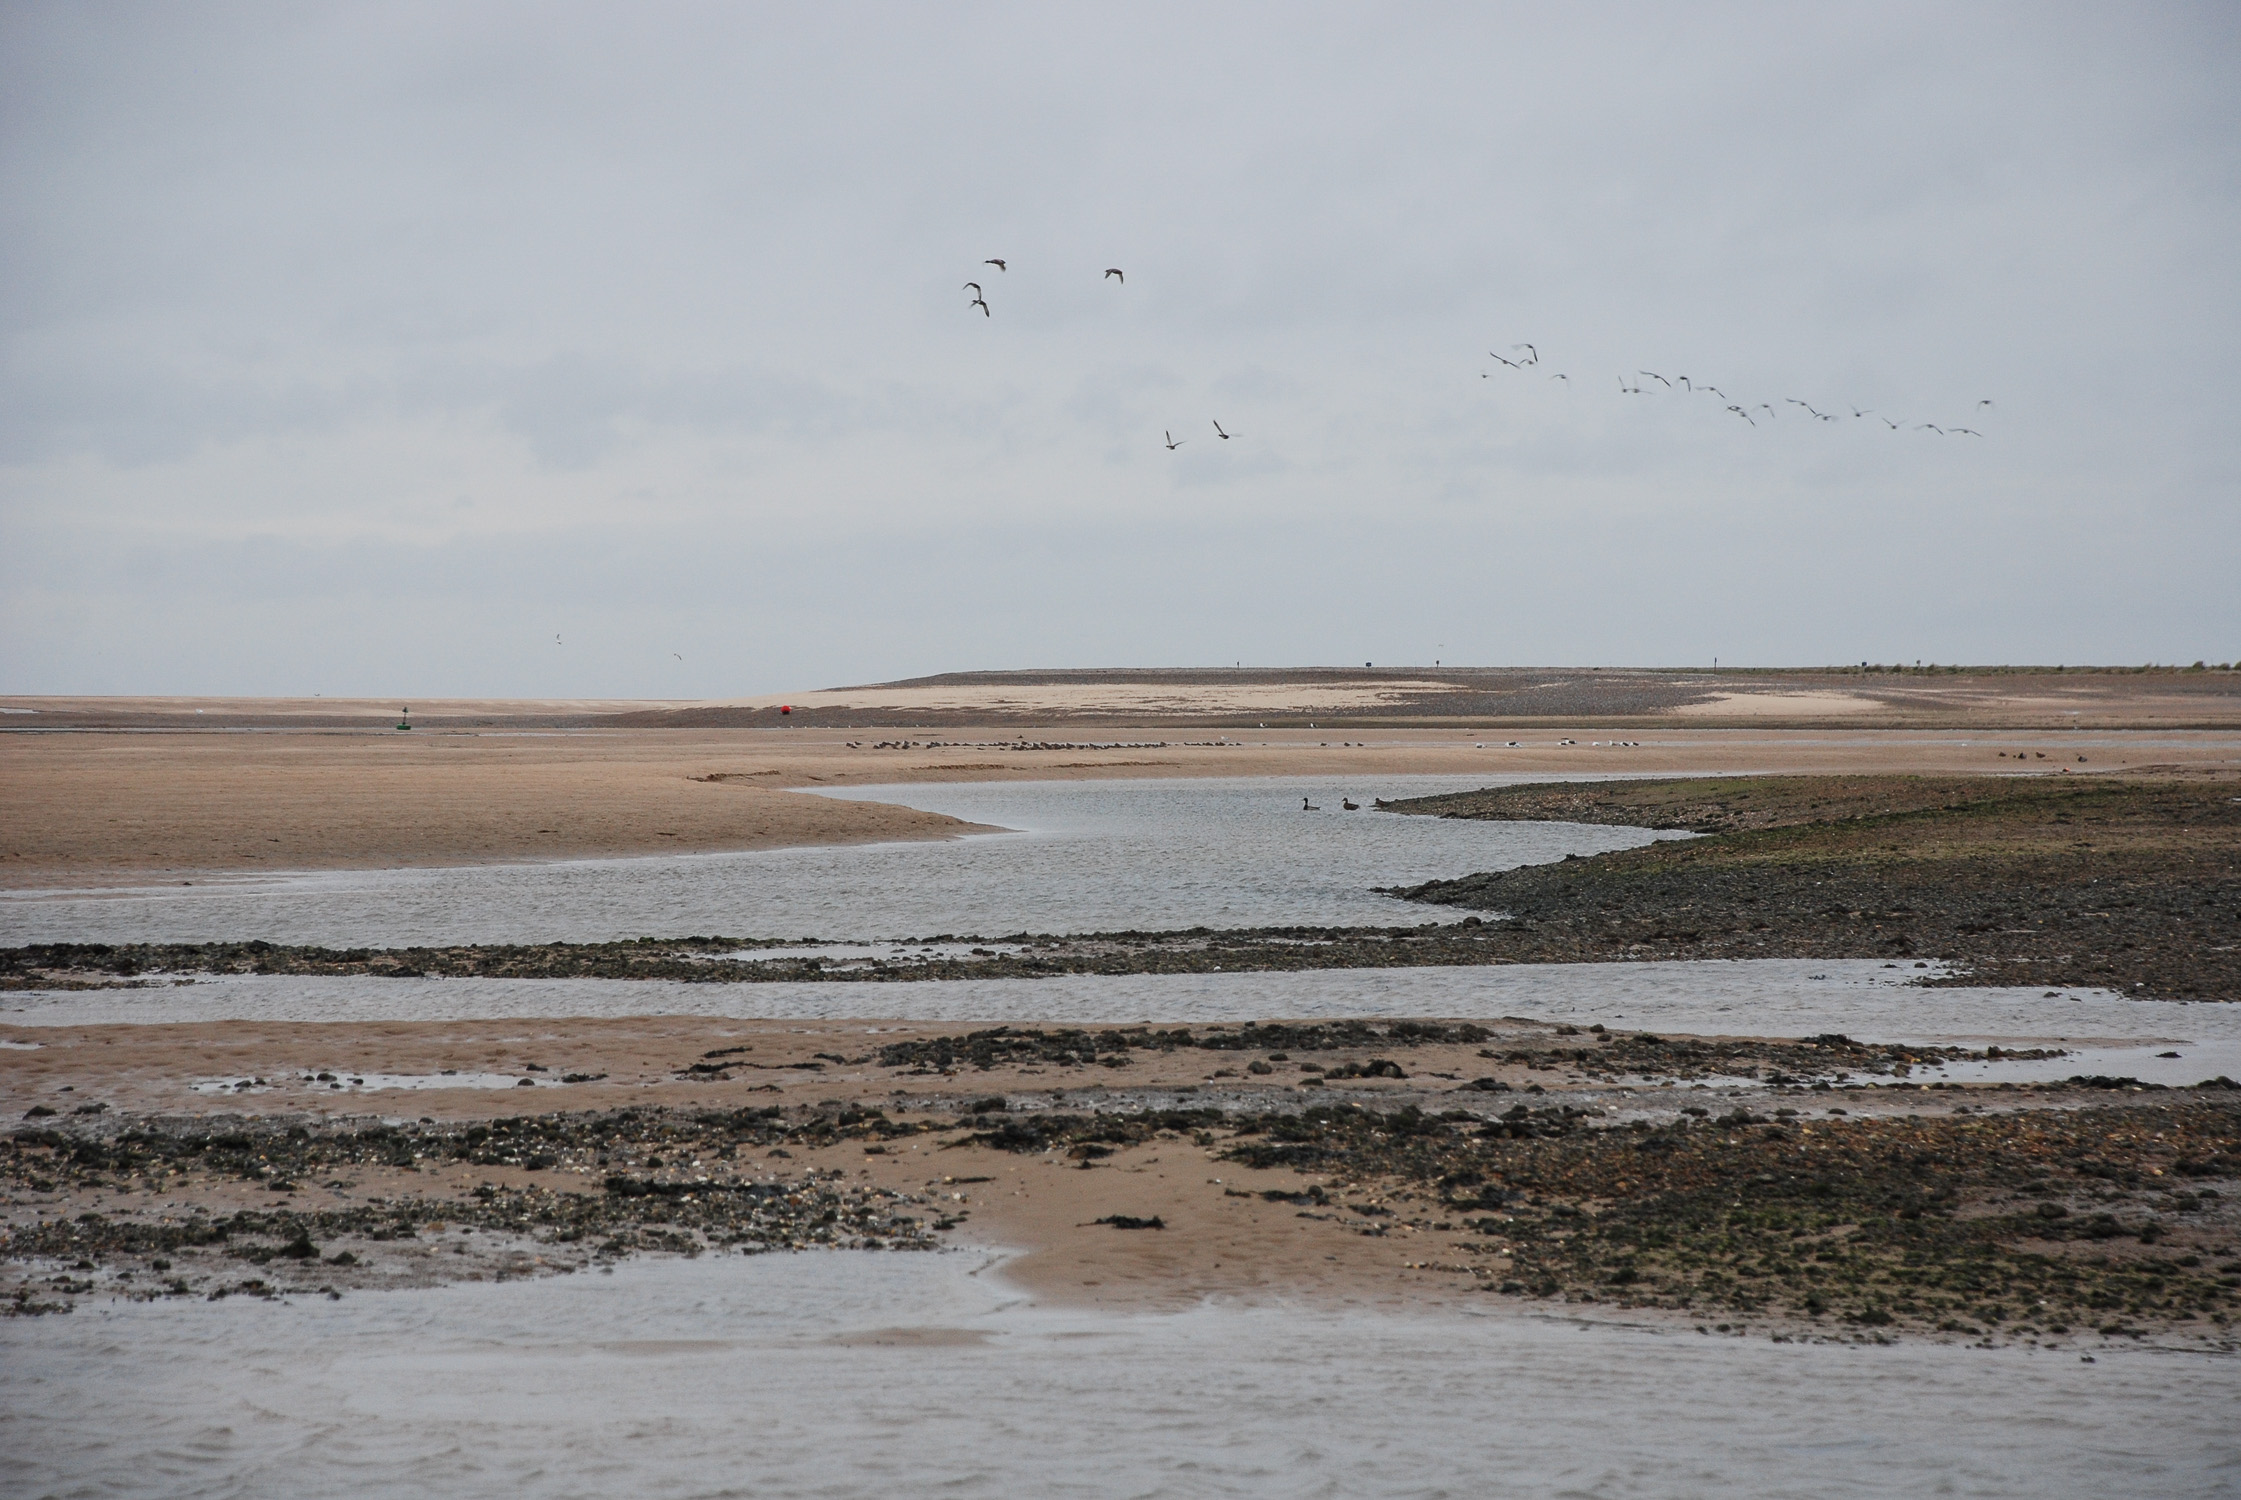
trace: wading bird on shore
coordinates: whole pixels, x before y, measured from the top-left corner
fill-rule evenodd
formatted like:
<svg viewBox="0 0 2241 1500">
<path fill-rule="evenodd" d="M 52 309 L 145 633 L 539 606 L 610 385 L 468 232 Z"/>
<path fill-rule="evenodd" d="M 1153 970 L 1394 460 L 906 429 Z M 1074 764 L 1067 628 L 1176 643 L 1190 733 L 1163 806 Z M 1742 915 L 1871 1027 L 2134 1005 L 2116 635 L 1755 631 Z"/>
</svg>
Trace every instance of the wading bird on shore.
<svg viewBox="0 0 2241 1500">
<path fill-rule="evenodd" d="M 1105 268 L 1104 277 L 1119 279 L 1125 286 L 1125 274 L 1120 268 Z"/>
<path fill-rule="evenodd" d="M 1007 264 L 1004 259 L 994 258 L 984 260 L 983 263 L 995 266 L 1001 272 L 1007 271 Z"/>
<path fill-rule="evenodd" d="M 1224 440 L 1228 440 L 1233 436 L 1222 429 L 1217 419 L 1212 424 L 1215 428 L 1219 437 Z"/>
<path fill-rule="evenodd" d="M 1173 440 L 1171 432 L 1163 430 L 1163 436 L 1165 440 L 1165 445 L 1171 452 L 1184 444 L 1188 440 Z"/>
</svg>

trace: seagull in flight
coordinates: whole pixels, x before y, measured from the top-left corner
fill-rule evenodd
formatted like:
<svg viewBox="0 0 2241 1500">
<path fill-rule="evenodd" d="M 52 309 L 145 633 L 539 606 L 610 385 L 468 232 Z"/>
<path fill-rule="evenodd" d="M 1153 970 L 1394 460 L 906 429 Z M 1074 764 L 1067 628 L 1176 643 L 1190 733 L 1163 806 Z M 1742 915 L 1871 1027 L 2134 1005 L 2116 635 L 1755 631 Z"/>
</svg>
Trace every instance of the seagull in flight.
<svg viewBox="0 0 2241 1500">
<path fill-rule="evenodd" d="M 1222 429 L 1217 419 L 1213 424 L 1219 437 L 1224 440 L 1228 440 L 1233 436 Z"/>
<path fill-rule="evenodd" d="M 1900 430 L 1902 425 L 1887 418 L 1879 416 L 1879 420 L 1885 420 L 1888 429 L 1895 431 Z"/>
<path fill-rule="evenodd" d="M 1767 411 L 1772 418 L 1778 415 L 1776 409 L 1769 404 L 1765 403 L 1760 403 L 1756 409 L 1762 409 Z"/>
<path fill-rule="evenodd" d="M 1549 379 L 1553 381 L 1564 381 L 1568 384 L 1568 375 L 1560 372 L 1550 375 Z"/>
<path fill-rule="evenodd" d="M 1730 405 L 1727 409 L 1741 417 L 1755 427 L 1755 421 L 1749 417 L 1748 413 L 1741 405 Z"/>
<path fill-rule="evenodd" d="M 976 282 L 969 282 L 964 284 L 963 289 L 973 290 L 977 296 L 983 295 L 983 290 L 980 284 Z"/>
<path fill-rule="evenodd" d="M 1174 440 L 1170 431 L 1163 430 L 1163 436 L 1166 440 L 1165 445 L 1171 452 L 1184 444 L 1188 440 Z"/>
<path fill-rule="evenodd" d="M 1521 349 L 1528 352 L 1530 356 L 1528 363 L 1535 364 L 1539 363 L 1537 349 L 1530 343 L 1523 343 L 1513 346 L 1513 351 Z"/>
<path fill-rule="evenodd" d="M 1513 369 L 1520 369 L 1524 367 L 1521 363 L 1510 361 L 1503 357 L 1490 351 L 1490 356 L 1502 364 Z"/>
<path fill-rule="evenodd" d="M 556 632 L 555 641 L 556 646 L 562 645 L 562 639 L 560 634 Z"/>
<path fill-rule="evenodd" d="M 1659 380 L 1669 389 L 1672 387 L 1672 382 L 1656 372 L 1642 370 L 1637 373 L 1641 375 L 1646 375 Z"/>
<path fill-rule="evenodd" d="M 1960 428 L 1950 429 L 1950 433 L 1944 435 L 1958 434 L 1982 437 L 1982 434 L 1972 429 Z"/>
<path fill-rule="evenodd" d="M 1680 385 L 1693 393 L 1695 389 L 1691 383 L 1690 378 L 1685 375 L 1675 377 Z"/>
<path fill-rule="evenodd" d="M 1924 423 L 1917 426 L 1915 430 L 1930 430 L 1946 436 L 1945 430 L 1933 424 L 1928 424 Z"/>
<path fill-rule="evenodd" d="M 984 312 L 984 317 L 988 317 L 992 316 L 988 305 L 984 299 L 976 297 L 970 305 L 979 307 Z"/>
<path fill-rule="evenodd" d="M 673 657 L 681 662 L 683 661 L 681 654 L 673 652 Z"/>
<path fill-rule="evenodd" d="M 1857 419 L 1870 414 L 1874 414 L 1872 409 L 1864 410 L 1854 407 L 1853 410 L 1853 416 Z"/>
<path fill-rule="evenodd" d="M 1990 398 L 1980 400 L 1977 404 L 1977 409 L 1982 409 L 1987 407 L 1991 407 L 1995 404 Z"/>
<path fill-rule="evenodd" d="M 1120 280 L 1125 286 L 1125 274 L 1120 268 L 1106 268 L 1103 273 L 1105 278 L 1114 278 Z"/>
<path fill-rule="evenodd" d="M 1715 395 L 1725 401 L 1725 393 L 1721 391 L 1716 387 L 1708 385 L 1701 390 Z"/>
<path fill-rule="evenodd" d="M 993 265 L 1001 272 L 1007 271 L 1007 264 L 1004 259 L 996 258 L 984 260 L 983 264 Z"/>
</svg>

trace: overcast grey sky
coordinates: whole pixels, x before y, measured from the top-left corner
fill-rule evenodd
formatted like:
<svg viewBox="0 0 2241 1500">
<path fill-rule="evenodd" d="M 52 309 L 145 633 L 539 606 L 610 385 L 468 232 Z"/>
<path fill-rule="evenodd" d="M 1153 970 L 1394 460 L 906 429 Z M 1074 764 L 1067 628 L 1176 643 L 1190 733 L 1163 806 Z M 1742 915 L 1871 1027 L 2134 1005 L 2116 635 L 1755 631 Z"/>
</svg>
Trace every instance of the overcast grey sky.
<svg viewBox="0 0 2241 1500">
<path fill-rule="evenodd" d="M 2225 660 L 2241 654 L 2241 10 L 2231 6 L 415 5 L 6 5 L 0 12 L 0 691 L 720 696 L 998 666 L 1359 662 L 1590 663 Z M 1635 372 L 1714 383 L 1759 424 Z M 1543 363 L 1515 372 L 1488 357 L 1527 340 Z"/>
</svg>

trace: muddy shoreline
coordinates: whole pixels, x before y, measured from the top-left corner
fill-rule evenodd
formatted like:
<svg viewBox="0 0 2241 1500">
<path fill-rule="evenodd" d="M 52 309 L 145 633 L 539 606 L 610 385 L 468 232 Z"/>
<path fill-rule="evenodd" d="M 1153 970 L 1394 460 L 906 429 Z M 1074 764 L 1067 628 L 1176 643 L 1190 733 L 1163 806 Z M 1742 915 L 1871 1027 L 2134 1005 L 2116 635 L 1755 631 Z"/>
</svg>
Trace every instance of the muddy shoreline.
<svg viewBox="0 0 2241 1500">
<path fill-rule="evenodd" d="M 1623 1121 L 1560 1092 L 1497 1099 L 1475 1090 L 1352 1098 L 1270 1084 L 1256 1096 L 1113 1110 L 1089 1090 L 974 1095 L 968 1075 L 945 1098 L 706 1108 L 644 1107 L 441 1121 L 295 1115 L 63 1116 L 19 1124 L 0 1150 L 0 1182 L 13 1208 L 0 1240 L 0 1311 L 62 1313 L 86 1298 L 279 1297 L 580 1271 L 633 1254 L 757 1253 L 822 1247 L 924 1249 L 972 1236 L 975 1211 L 999 1214 L 1022 1161 L 1072 1192 L 1072 1237 L 1085 1243 L 1241 1211 L 1464 1295 L 1673 1313 L 1728 1330 L 1876 1341 L 1903 1334 L 2039 1342 L 2131 1338 L 2219 1349 L 2241 1348 L 2241 1097 L 2230 1088 L 2158 1091 L 1947 1089 L 1936 1113 L 1858 1113 L 1867 1093 L 1783 1087 L 1752 1102 Z M 1140 1179 L 1164 1157 L 1187 1167 L 1146 1201 Z M 972 1055 L 972 1038 L 932 1039 L 952 1062 Z M 887 1065 L 924 1071 L 926 1052 Z"/>
</svg>

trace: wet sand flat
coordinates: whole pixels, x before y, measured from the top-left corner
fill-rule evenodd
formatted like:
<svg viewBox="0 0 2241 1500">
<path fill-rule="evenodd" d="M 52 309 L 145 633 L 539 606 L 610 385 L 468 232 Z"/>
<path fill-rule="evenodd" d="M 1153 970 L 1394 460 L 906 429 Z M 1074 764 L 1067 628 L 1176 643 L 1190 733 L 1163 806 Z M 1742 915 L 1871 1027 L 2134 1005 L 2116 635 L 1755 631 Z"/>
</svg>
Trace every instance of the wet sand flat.
<svg viewBox="0 0 2241 1500">
<path fill-rule="evenodd" d="M 974 830 L 956 819 L 889 805 L 790 795 L 804 789 L 917 782 L 1308 775 L 1356 780 L 1419 774 L 1556 777 L 1735 772 L 1882 772 L 2003 774 L 2057 765 L 2241 767 L 2241 735 L 2229 731 L 1665 730 L 1622 737 L 1591 730 L 1484 731 L 1417 729 L 1300 730 L 971 726 L 890 738 L 834 729 L 455 728 L 398 732 L 386 720 L 361 716 L 356 727 L 0 733 L 0 884 L 15 888 L 67 887 L 218 872 L 424 867 L 947 838 Z"/>
</svg>

